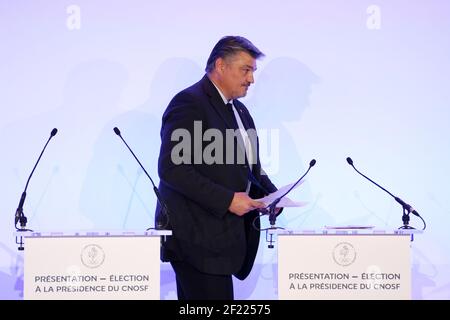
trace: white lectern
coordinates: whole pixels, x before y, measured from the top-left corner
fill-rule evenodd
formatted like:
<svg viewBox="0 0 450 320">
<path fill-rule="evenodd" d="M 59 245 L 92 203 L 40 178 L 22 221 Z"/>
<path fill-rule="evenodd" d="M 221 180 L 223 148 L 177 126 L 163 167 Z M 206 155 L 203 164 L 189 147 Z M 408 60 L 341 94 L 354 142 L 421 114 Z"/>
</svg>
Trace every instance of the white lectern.
<svg viewBox="0 0 450 320">
<path fill-rule="evenodd" d="M 160 300 L 160 245 L 161 237 L 170 236 L 172 231 L 161 230 L 144 232 L 117 232 L 33 233 L 25 234 L 24 299 L 137 299 Z"/>
<path fill-rule="evenodd" d="M 277 234 L 278 246 L 278 296 L 280 300 L 325 299 L 411 299 L 411 291 L 410 248 L 414 233 L 422 232 L 414 230 L 330 230 L 299 231 L 277 230 L 271 231 Z"/>
</svg>

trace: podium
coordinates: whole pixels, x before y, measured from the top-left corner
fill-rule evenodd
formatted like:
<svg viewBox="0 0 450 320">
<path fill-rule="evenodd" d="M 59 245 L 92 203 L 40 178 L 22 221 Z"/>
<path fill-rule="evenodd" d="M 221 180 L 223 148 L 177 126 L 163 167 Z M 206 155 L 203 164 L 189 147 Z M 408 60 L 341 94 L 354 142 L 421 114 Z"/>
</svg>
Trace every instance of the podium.
<svg viewBox="0 0 450 320">
<path fill-rule="evenodd" d="M 278 242 L 278 296 L 280 300 L 312 300 L 316 299 L 327 300 L 367 300 L 386 300 L 411 299 L 411 288 L 410 249 L 414 234 L 422 232 L 415 230 L 358 230 L 350 229 L 330 230 L 326 229 L 297 231 L 275 229 L 271 232 L 276 233 Z"/>
<path fill-rule="evenodd" d="M 146 232 L 105 232 L 41 233 L 31 232 L 24 235 L 22 231 L 19 235 L 25 237 L 24 278 L 24 299 L 55 300 L 66 299 L 70 300 L 81 299 L 85 300 L 110 299 L 160 300 L 160 247 L 161 237 L 171 236 L 171 231 L 165 230 L 155 230 Z"/>
</svg>

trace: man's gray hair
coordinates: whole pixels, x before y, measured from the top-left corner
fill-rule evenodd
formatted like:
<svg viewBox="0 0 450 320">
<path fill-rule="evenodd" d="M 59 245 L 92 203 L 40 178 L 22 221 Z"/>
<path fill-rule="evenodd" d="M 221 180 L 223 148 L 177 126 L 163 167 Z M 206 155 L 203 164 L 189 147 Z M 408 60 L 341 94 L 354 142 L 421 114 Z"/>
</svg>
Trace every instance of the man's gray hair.
<svg viewBox="0 0 450 320">
<path fill-rule="evenodd" d="M 265 56 L 262 52 L 246 38 L 239 36 L 225 36 L 219 40 L 219 41 L 214 47 L 208 59 L 207 64 L 205 70 L 207 73 L 211 72 L 214 68 L 216 60 L 219 58 L 225 59 L 226 58 L 234 55 L 240 52 L 246 52 L 255 59 Z"/>
</svg>

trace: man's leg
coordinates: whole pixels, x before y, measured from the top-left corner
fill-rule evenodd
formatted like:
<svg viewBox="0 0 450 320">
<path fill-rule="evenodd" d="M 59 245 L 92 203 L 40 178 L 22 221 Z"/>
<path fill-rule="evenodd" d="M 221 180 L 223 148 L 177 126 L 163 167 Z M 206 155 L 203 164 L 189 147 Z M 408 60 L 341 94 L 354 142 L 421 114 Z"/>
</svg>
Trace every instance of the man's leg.
<svg viewBox="0 0 450 320">
<path fill-rule="evenodd" d="M 187 263 L 178 261 L 171 263 L 176 275 L 177 290 L 178 300 L 234 300 L 233 288 L 233 284 L 231 275 L 213 275 L 200 272 Z"/>
</svg>

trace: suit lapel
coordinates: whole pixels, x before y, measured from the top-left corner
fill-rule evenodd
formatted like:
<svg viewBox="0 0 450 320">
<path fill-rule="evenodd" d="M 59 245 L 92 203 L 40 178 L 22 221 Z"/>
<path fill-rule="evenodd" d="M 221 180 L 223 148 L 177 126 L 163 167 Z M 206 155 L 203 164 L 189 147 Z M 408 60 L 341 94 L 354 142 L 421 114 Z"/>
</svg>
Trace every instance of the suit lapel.
<svg viewBox="0 0 450 320">
<path fill-rule="evenodd" d="M 234 127 L 229 116 L 227 112 L 226 107 L 219 93 L 209 78 L 205 75 L 202 80 L 203 84 L 203 89 L 208 97 L 209 97 L 209 101 L 213 108 L 220 117 L 225 123 L 227 128 L 233 129 Z"/>
<path fill-rule="evenodd" d="M 209 78 L 205 75 L 202 80 L 202 86 L 204 91 L 209 98 L 210 103 L 213 108 L 224 122 L 227 128 L 235 129 L 230 118 L 225 105 L 219 93 L 214 85 Z M 250 117 L 247 113 L 241 102 L 237 100 L 234 100 L 234 105 L 238 112 L 240 118 L 246 130 L 251 129 L 255 129 L 251 124 L 249 118 Z M 248 166 L 242 173 L 247 181 L 248 172 L 250 172 Z M 238 138 L 241 139 L 240 146 L 245 154 L 245 149 L 241 137 Z M 252 143 L 252 148 L 257 148 L 256 144 Z M 258 165 L 258 164 L 252 166 L 254 171 Z M 248 161 L 245 155 L 246 162 Z"/>
<path fill-rule="evenodd" d="M 234 100 L 234 104 L 237 110 L 243 124 L 246 130 L 252 129 L 256 131 L 256 129 L 252 123 L 251 118 L 248 112 L 241 102 L 237 100 Z M 249 175 L 253 176 L 249 178 L 250 182 L 255 176 L 255 173 L 259 171 L 259 165 L 260 167 L 259 159 L 255 159 L 256 163 L 252 166 L 252 170 L 250 171 L 249 169 Z M 258 157 L 258 142 L 253 140 L 254 139 L 250 139 L 250 141 L 256 157 Z"/>
</svg>

